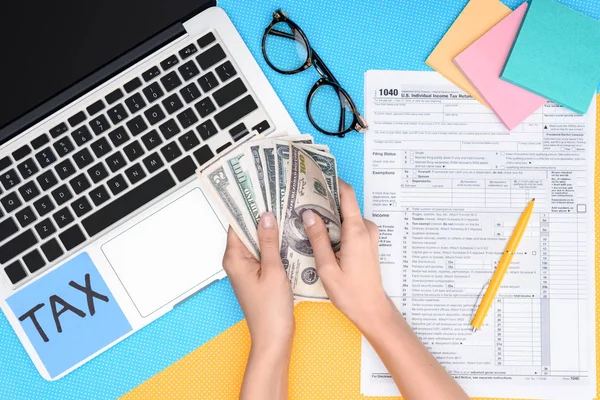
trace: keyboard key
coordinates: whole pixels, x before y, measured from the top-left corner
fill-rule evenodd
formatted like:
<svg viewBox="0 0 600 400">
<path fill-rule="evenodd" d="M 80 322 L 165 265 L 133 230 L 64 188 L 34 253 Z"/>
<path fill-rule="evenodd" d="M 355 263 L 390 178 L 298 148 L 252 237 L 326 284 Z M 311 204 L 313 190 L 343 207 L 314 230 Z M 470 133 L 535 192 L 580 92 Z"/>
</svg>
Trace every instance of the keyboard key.
<svg viewBox="0 0 600 400">
<path fill-rule="evenodd" d="M 22 258 L 29 272 L 33 273 L 45 266 L 45 262 L 38 250 L 34 250 Z"/>
<path fill-rule="evenodd" d="M 8 190 L 20 183 L 20 179 L 17 174 L 17 172 L 13 169 L 6 171 L 0 176 L 0 181 L 5 189 L 6 190 Z"/>
<path fill-rule="evenodd" d="M 10 213 L 20 207 L 22 203 L 18 196 L 16 192 L 12 192 L 4 196 L 1 200 L 0 198 L 0 202 L 5 210 L 6 213 Z"/>
<path fill-rule="evenodd" d="M 165 114 L 164 113 L 158 104 L 145 111 L 144 113 L 150 124 L 153 125 L 157 124 L 160 121 L 165 118 Z"/>
<path fill-rule="evenodd" d="M 27 179 L 39 171 L 39 170 L 32 158 L 30 158 L 25 161 L 19 164 L 17 167 L 23 179 Z"/>
<path fill-rule="evenodd" d="M 224 59 L 226 55 L 221 46 L 218 44 L 200 54 L 196 59 L 202 70 L 206 70 L 220 61 Z"/>
<path fill-rule="evenodd" d="M 141 86 L 142 84 L 141 80 L 137 77 L 136 77 L 131 80 L 124 85 L 125 92 L 130 93 Z"/>
<path fill-rule="evenodd" d="M 86 176 L 82 173 L 69 181 L 69 183 L 75 193 L 75 194 L 79 194 L 84 191 L 88 189 L 90 185 L 89 181 Z"/>
<path fill-rule="evenodd" d="M 150 151 L 162 143 L 162 140 L 156 130 L 152 130 L 147 134 L 142 137 L 142 141 L 144 144 L 147 150 Z"/>
<path fill-rule="evenodd" d="M 62 162 L 58 164 L 55 166 L 55 170 L 61 179 L 64 180 L 75 173 L 76 172 L 75 168 L 72 163 L 69 159 L 67 159 Z"/>
<path fill-rule="evenodd" d="M 171 68 L 175 65 L 179 63 L 179 61 L 176 55 L 173 55 L 169 57 L 161 62 L 160 64 L 163 70 L 166 71 Z"/>
<path fill-rule="evenodd" d="M 48 147 L 36 154 L 36 159 L 40 165 L 41 169 L 45 168 L 51 164 L 56 161 L 56 156 L 50 147 Z"/>
<path fill-rule="evenodd" d="M 125 109 L 122 104 L 119 104 L 114 107 L 108 110 L 107 113 L 113 124 L 116 125 L 128 117 L 128 115 Z"/>
<path fill-rule="evenodd" d="M 28 145 L 24 145 L 18 149 L 13 152 L 12 155 L 16 162 L 28 155 L 32 151 L 31 149 Z"/>
<path fill-rule="evenodd" d="M 130 145 L 125 146 L 123 150 L 129 161 L 133 161 L 140 157 L 144 154 L 144 151 L 138 141 L 135 141 L 129 144 Z"/>
<path fill-rule="evenodd" d="M 159 75 L 160 75 L 160 71 L 158 67 L 156 66 L 154 66 L 142 74 L 143 79 L 147 82 L 151 80 L 155 77 Z"/>
<path fill-rule="evenodd" d="M 146 167 L 146 168 L 150 174 L 154 173 L 156 171 L 161 168 L 164 164 L 162 160 L 159 156 L 158 153 L 154 153 L 144 159 L 143 162 Z"/>
<path fill-rule="evenodd" d="M 32 230 L 28 230 L 23 232 L 19 235 L 15 237 L 11 240 L 5 243 L 0 248 L 0 264 L 4 264 L 11 259 L 27 250 L 38 242 Z"/>
<path fill-rule="evenodd" d="M 133 114 L 142 109 L 146 106 L 146 103 L 140 93 L 137 93 L 125 100 L 125 103 L 131 113 Z"/>
<path fill-rule="evenodd" d="M 180 93 L 186 103 L 190 103 L 199 98 L 201 94 L 196 84 L 192 82 L 181 90 Z"/>
<path fill-rule="evenodd" d="M 68 251 L 74 248 L 85 241 L 85 237 L 79 226 L 75 225 L 59 235 L 60 240 L 67 251 Z"/>
<path fill-rule="evenodd" d="M 84 125 L 77 129 L 72 133 L 72 137 L 75 142 L 78 146 L 82 146 L 93 138 L 93 137 L 87 126 Z"/>
<path fill-rule="evenodd" d="M 93 160 L 93 158 L 91 154 L 87 148 L 85 148 L 73 155 L 73 158 L 75 162 L 79 169 L 81 169 L 85 167 L 90 164 Z"/>
<path fill-rule="evenodd" d="M 141 115 L 138 115 L 126 123 L 127 126 L 132 135 L 135 136 L 141 133 L 147 129 L 148 127 Z"/>
<path fill-rule="evenodd" d="M 173 165 L 172 169 L 179 182 L 181 182 L 193 175 L 196 169 L 196 165 L 190 156 L 187 156 Z"/>
<path fill-rule="evenodd" d="M 50 200 L 49 196 L 46 195 L 41 198 L 35 202 L 34 201 L 34 206 L 40 216 L 43 216 L 54 209 L 55 207 L 51 200 Z"/>
<path fill-rule="evenodd" d="M 215 120 L 220 129 L 224 129 L 247 115 L 258 108 L 258 106 L 250 94 L 215 115 Z"/>
<path fill-rule="evenodd" d="M 146 174 L 140 164 L 136 164 L 126 170 L 125 169 L 125 174 L 128 178 L 131 184 L 133 185 L 140 181 L 141 180 L 146 176 Z"/>
<path fill-rule="evenodd" d="M 0 171 L 10 166 L 12 163 L 11 159 L 8 157 L 3 157 L 5 158 L 0 158 Z"/>
<path fill-rule="evenodd" d="M 16 259 L 16 261 L 5 267 L 4 270 L 12 284 L 16 284 L 27 277 L 27 274 L 20 261 Z"/>
<path fill-rule="evenodd" d="M 112 149 L 110 145 L 105 137 L 102 137 L 95 142 L 91 144 L 91 148 L 97 158 L 100 158 L 109 153 Z"/>
<path fill-rule="evenodd" d="M 113 104 L 124 96 L 123 92 L 119 89 L 118 88 L 112 92 L 105 97 L 105 101 L 106 100 L 108 104 Z"/>
<path fill-rule="evenodd" d="M 212 151 L 208 145 L 204 145 L 193 153 L 194 156 L 198 162 L 200 166 L 204 165 L 206 163 L 211 160 L 214 156 L 213 152 Z"/>
<path fill-rule="evenodd" d="M 31 146 L 35 149 L 37 150 L 38 149 L 50 141 L 47 135 L 46 134 L 42 134 L 35 139 L 31 141 Z"/>
<path fill-rule="evenodd" d="M 62 228 L 73 222 L 74 218 L 68 208 L 64 208 L 52 215 L 59 228 Z"/>
<path fill-rule="evenodd" d="M 117 152 L 107 157 L 106 162 L 112 172 L 115 172 L 124 167 L 125 167 L 126 163 L 126 162 L 121 152 Z"/>
<path fill-rule="evenodd" d="M 179 157 L 182 153 L 179 147 L 176 143 L 177 142 L 171 142 L 161 148 L 161 152 L 166 161 L 169 163 Z"/>
<path fill-rule="evenodd" d="M 183 104 L 179 98 L 177 94 L 173 94 L 164 100 L 163 99 L 162 103 L 168 113 L 171 114 L 183 107 Z"/>
<path fill-rule="evenodd" d="M 270 128 L 270 126 L 267 120 L 263 120 L 263 121 L 253 127 L 252 130 L 253 130 L 257 131 L 257 133 L 262 133 L 266 131 Z"/>
<path fill-rule="evenodd" d="M 75 149 L 74 145 L 68 137 L 64 137 L 59 140 L 52 145 L 60 157 L 64 157 L 65 156 Z"/>
<path fill-rule="evenodd" d="M 95 118 L 90 121 L 90 125 L 95 134 L 98 135 L 104 132 L 110 128 L 110 125 L 108 121 L 104 115 L 99 115 L 99 116 Z"/>
<path fill-rule="evenodd" d="M 190 61 L 186 63 L 177 69 L 185 81 L 187 81 L 198 75 L 200 71 L 193 60 L 190 60 Z"/>
<path fill-rule="evenodd" d="M 216 40 L 214 34 L 212 33 L 208 33 L 199 39 L 197 42 L 200 47 L 203 48 L 207 46 Z"/>
<path fill-rule="evenodd" d="M 87 119 L 87 117 L 83 111 L 80 111 L 68 119 L 69 125 L 72 127 L 74 127 L 81 123 Z"/>
<path fill-rule="evenodd" d="M 208 115 L 216 110 L 216 108 L 210 98 L 206 97 L 205 98 L 201 100 L 197 103 L 196 102 L 195 107 L 199 114 L 201 118 L 205 118 Z"/>
<path fill-rule="evenodd" d="M 50 128 L 50 133 L 53 138 L 56 138 L 61 135 L 67 132 L 68 128 L 66 124 L 63 122 L 51 129 Z"/>
<path fill-rule="evenodd" d="M 52 196 L 54 199 L 57 205 L 59 206 L 63 204 L 72 198 L 72 195 L 66 184 L 64 184 L 51 192 Z"/>
<path fill-rule="evenodd" d="M 4 241 L 6 239 L 11 236 L 18 231 L 18 228 L 12 217 L 0 222 L 0 242 Z"/>
<path fill-rule="evenodd" d="M 130 138 L 123 127 L 118 127 L 118 128 L 108 134 L 108 135 L 112 142 L 115 148 L 120 146 L 128 141 Z"/>
<path fill-rule="evenodd" d="M 204 75 L 198 79 L 198 82 L 200 86 L 204 92 L 208 92 L 213 89 L 217 87 L 219 83 L 216 78 L 212 72 L 208 72 L 208 73 Z"/>
<path fill-rule="evenodd" d="M 52 239 L 41 246 L 41 249 L 44 254 L 49 262 L 51 262 L 59 258 L 63 253 L 63 251 L 58 243 L 56 239 Z"/>
<path fill-rule="evenodd" d="M 93 214 L 84 219 L 82 223 L 84 228 L 90 237 L 97 234 L 143 206 L 156 198 L 176 185 L 168 170 L 165 170 L 133 189 L 121 197 L 115 200 Z"/>
<path fill-rule="evenodd" d="M 155 82 L 143 89 L 143 92 L 148 102 L 151 103 L 155 101 L 164 95 L 164 93 L 157 82 Z"/>
<path fill-rule="evenodd" d="M 104 102 L 103 104 L 102 100 L 98 100 L 86 108 L 87 111 L 90 116 L 92 116 L 103 110 L 105 107 Z"/>
<path fill-rule="evenodd" d="M 24 228 L 35 221 L 37 219 L 31 207 L 27 206 L 15 214 L 15 216 L 22 228 Z"/>
<path fill-rule="evenodd" d="M 219 77 L 222 82 L 226 81 L 237 74 L 237 72 L 230 61 L 226 61 L 226 62 L 215 68 L 215 71 Z"/>
<path fill-rule="evenodd" d="M 34 226 L 38 234 L 42 240 L 46 238 L 56 232 L 56 227 L 55 229 L 54 225 L 49 218 L 48 218 Z"/>
<path fill-rule="evenodd" d="M 229 132 L 232 137 L 232 139 L 236 142 L 238 141 L 249 134 L 249 132 L 245 125 L 246 124 L 241 123 L 230 129 Z"/>
<path fill-rule="evenodd" d="M 194 44 L 190 44 L 179 51 L 179 55 L 182 59 L 186 59 L 188 57 L 192 55 L 198 51 L 195 45 Z"/>
<path fill-rule="evenodd" d="M 182 83 L 180 79 L 175 71 L 174 71 L 170 73 L 161 78 L 161 81 L 167 92 L 169 92 L 173 90 L 177 87 L 181 85 Z"/>
<path fill-rule="evenodd" d="M 201 143 L 193 131 L 189 131 L 183 135 L 179 138 L 179 141 L 181 145 L 186 152 L 191 150 Z"/>
<path fill-rule="evenodd" d="M 97 183 L 108 176 L 108 173 L 106 169 L 102 163 L 99 163 L 94 166 L 89 169 L 88 168 L 88 173 L 94 183 Z"/>
<path fill-rule="evenodd" d="M 71 207 L 76 215 L 80 217 L 92 210 L 92 207 L 86 197 L 81 197 L 71 203 Z"/>
<path fill-rule="evenodd" d="M 165 139 L 166 140 L 168 140 L 180 132 L 180 129 L 174 120 L 175 119 L 171 119 L 166 122 L 160 125 L 159 128 Z"/>
<path fill-rule="evenodd" d="M 102 204 L 108 200 L 110 196 L 106 190 L 103 185 L 101 185 L 90 192 L 89 195 L 95 205 L 98 206 Z"/>
<path fill-rule="evenodd" d="M 37 177 L 37 180 L 43 192 L 44 191 L 45 191 L 56 185 L 58 182 L 52 170 L 48 170 Z"/>
<path fill-rule="evenodd" d="M 238 97 L 247 92 L 247 88 L 239 77 L 233 81 L 217 91 L 212 95 L 218 105 L 222 106 Z"/>
<path fill-rule="evenodd" d="M 33 180 L 26 182 L 24 185 L 19 188 L 19 192 L 25 202 L 29 202 L 40 194 L 40 192 L 37 186 Z"/>
<path fill-rule="evenodd" d="M 230 142 L 228 142 L 216 149 L 217 154 L 219 154 L 231 146 L 233 144 Z"/>
<path fill-rule="evenodd" d="M 115 197 L 117 195 L 127 188 L 127 184 L 125 180 L 122 175 L 118 175 L 113 178 L 108 181 L 107 180 L 107 185 Z"/>
</svg>

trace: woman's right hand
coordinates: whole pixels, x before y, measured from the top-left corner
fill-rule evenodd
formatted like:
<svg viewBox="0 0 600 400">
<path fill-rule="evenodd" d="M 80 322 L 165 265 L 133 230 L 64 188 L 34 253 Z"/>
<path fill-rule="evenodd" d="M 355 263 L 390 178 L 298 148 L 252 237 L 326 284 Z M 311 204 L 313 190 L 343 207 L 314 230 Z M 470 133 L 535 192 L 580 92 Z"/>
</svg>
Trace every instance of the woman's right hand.
<svg viewBox="0 0 600 400">
<path fill-rule="evenodd" d="M 332 249 L 326 226 L 317 214 L 309 210 L 305 211 L 302 216 L 306 231 L 313 248 L 318 274 L 331 301 L 343 313 L 362 331 L 383 313 L 389 313 L 392 306 L 383 289 L 380 268 L 378 246 L 379 235 L 377 226 L 372 222 L 362 218 L 353 188 L 346 183 L 340 180 L 339 185 L 341 201 L 341 211 L 343 219 L 341 235 L 341 250 L 335 254 Z"/>
</svg>

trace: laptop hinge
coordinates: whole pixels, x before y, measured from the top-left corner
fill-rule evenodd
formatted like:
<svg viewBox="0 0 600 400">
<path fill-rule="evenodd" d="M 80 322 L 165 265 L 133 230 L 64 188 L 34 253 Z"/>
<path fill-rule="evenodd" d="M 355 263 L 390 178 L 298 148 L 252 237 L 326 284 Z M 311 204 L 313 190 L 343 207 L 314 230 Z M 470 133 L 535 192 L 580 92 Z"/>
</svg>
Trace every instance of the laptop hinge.
<svg viewBox="0 0 600 400">
<path fill-rule="evenodd" d="M 171 42 L 178 37 L 186 34 L 183 24 L 179 22 L 166 29 L 114 60 L 107 64 L 73 85 L 6 126 L 0 130 L 0 144 L 6 142 L 68 104 L 121 72 L 153 52 Z"/>
</svg>

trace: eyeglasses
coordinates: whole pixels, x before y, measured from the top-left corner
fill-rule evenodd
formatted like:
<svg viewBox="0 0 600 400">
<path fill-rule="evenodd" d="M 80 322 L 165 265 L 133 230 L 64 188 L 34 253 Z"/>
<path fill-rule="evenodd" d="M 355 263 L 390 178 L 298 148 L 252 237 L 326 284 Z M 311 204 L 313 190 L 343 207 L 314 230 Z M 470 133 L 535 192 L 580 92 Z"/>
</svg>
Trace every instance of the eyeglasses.
<svg viewBox="0 0 600 400">
<path fill-rule="evenodd" d="M 300 73 L 313 65 L 321 77 L 314 85 L 310 91 L 306 101 L 306 110 L 310 121 L 317 130 L 328 135 L 343 137 L 352 130 L 364 133 L 368 127 L 367 122 L 357 109 L 354 102 L 349 95 L 341 86 L 310 44 L 305 34 L 299 26 L 289 19 L 284 11 L 278 10 L 273 13 L 273 20 L 265 30 L 262 40 L 262 52 L 267 64 L 277 72 L 288 75 Z"/>
</svg>

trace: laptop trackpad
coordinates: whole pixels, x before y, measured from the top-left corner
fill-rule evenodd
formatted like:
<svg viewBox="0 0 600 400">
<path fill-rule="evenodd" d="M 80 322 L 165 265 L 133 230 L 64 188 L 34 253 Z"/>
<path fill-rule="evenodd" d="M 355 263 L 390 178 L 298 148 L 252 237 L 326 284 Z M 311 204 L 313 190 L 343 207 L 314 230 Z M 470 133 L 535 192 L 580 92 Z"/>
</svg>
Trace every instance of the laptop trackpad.
<svg viewBox="0 0 600 400">
<path fill-rule="evenodd" d="M 102 250 L 143 318 L 154 312 L 204 281 L 208 281 L 222 269 L 221 264 L 226 241 L 226 233 L 200 189 L 194 189 L 103 245 Z"/>
</svg>

